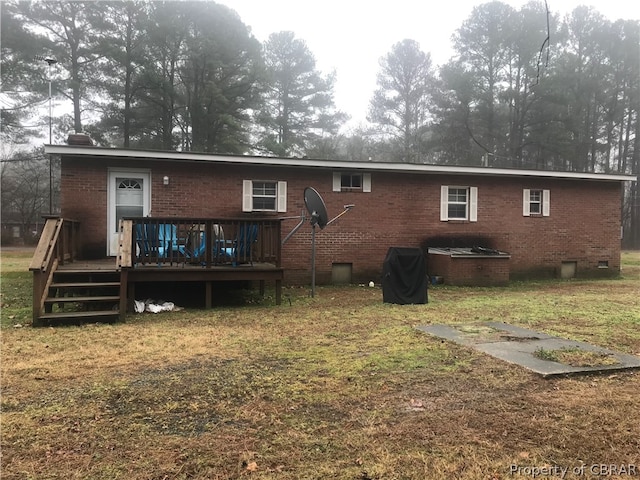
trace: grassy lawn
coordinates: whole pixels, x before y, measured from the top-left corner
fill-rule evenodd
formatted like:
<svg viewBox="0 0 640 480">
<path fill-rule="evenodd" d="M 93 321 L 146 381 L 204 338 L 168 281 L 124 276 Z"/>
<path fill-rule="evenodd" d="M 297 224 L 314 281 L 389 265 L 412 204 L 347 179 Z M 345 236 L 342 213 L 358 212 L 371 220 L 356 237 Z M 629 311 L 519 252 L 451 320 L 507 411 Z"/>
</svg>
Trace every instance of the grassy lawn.
<svg viewBox="0 0 640 480">
<path fill-rule="evenodd" d="M 502 321 L 632 354 L 640 354 L 640 252 L 624 252 L 622 279 L 517 283 L 505 288 L 467 288 L 438 286 L 430 290 L 428 305 L 384 305 L 379 287 L 319 287 L 313 299 L 304 288 L 286 289 L 283 305 L 274 307 L 270 296 L 262 304 L 155 314 L 130 315 L 125 323 L 34 329 L 27 326 L 31 316 L 31 277 L 27 271 L 30 253 L 2 252 L 2 282 L 2 479 L 354 479 L 487 479 L 532 478 L 529 468 L 562 467 L 586 472 L 564 478 L 598 478 L 591 465 L 632 465 L 640 476 L 640 372 L 617 373 L 613 375 L 544 379 L 519 367 L 416 331 L 413 326 L 432 323 L 469 324 L 485 321 Z M 559 474 L 536 478 L 561 478 Z"/>
</svg>

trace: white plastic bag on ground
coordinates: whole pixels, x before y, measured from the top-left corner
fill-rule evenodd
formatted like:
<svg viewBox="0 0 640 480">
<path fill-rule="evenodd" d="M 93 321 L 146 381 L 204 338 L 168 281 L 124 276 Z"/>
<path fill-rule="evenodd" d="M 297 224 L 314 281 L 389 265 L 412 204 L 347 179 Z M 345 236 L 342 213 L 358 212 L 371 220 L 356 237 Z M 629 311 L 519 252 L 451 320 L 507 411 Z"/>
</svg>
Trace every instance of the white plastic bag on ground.
<svg viewBox="0 0 640 480">
<path fill-rule="evenodd" d="M 143 313 L 145 310 L 145 302 L 136 300 L 134 300 L 134 309 L 135 313 Z"/>
<path fill-rule="evenodd" d="M 165 302 L 161 304 L 152 303 L 148 303 L 146 306 L 146 310 L 149 312 L 153 313 L 157 313 L 165 311 L 171 311 L 173 310 L 175 305 L 171 302 Z"/>
<path fill-rule="evenodd" d="M 156 301 L 152 299 L 148 299 L 144 301 L 134 300 L 134 309 L 136 313 L 141 313 L 145 312 L 156 313 L 168 311 L 178 311 L 183 309 L 180 307 L 176 307 L 174 303 L 170 302 Z"/>
</svg>

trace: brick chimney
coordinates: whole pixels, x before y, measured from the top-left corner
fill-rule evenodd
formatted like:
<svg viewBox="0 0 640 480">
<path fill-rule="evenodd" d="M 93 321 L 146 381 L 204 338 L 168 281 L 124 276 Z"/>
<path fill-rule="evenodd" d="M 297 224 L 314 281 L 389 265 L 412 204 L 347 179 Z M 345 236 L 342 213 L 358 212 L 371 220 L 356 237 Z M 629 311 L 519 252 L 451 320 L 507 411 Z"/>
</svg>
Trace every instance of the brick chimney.
<svg viewBox="0 0 640 480">
<path fill-rule="evenodd" d="M 73 133 L 68 135 L 67 142 L 68 145 L 73 145 L 92 146 L 95 144 L 89 135 L 82 133 Z"/>
</svg>

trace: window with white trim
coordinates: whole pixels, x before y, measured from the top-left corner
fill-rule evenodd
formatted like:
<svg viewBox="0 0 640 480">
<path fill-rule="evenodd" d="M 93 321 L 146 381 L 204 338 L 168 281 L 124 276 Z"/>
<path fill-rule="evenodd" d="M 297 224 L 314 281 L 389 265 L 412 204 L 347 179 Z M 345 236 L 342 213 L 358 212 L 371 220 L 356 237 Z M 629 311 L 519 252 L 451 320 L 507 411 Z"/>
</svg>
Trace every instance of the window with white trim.
<svg viewBox="0 0 640 480">
<path fill-rule="evenodd" d="M 144 212 L 144 203 L 143 178 L 129 178 L 117 177 L 115 180 L 117 184 L 115 196 L 115 225 L 112 225 L 114 232 L 118 232 L 118 226 L 119 222 L 123 217 L 132 216 L 143 216 Z"/>
<path fill-rule="evenodd" d="M 336 192 L 358 191 L 363 192 L 371 192 L 371 173 L 351 172 L 333 172 L 333 191 Z"/>
<path fill-rule="evenodd" d="M 243 180 L 243 195 L 242 208 L 243 212 L 263 211 L 264 212 L 286 212 L 287 183 L 283 181 L 257 180 Z"/>
<path fill-rule="evenodd" d="M 440 221 L 447 221 L 454 220 L 477 222 L 477 205 L 478 191 L 477 187 L 459 186 L 441 186 L 441 198 Z"/>
<path fill-rule="evenodd" d="M 523 189 L 523 216 L 550 216 L 550 191 L 542 189 Z"/>
</svg>

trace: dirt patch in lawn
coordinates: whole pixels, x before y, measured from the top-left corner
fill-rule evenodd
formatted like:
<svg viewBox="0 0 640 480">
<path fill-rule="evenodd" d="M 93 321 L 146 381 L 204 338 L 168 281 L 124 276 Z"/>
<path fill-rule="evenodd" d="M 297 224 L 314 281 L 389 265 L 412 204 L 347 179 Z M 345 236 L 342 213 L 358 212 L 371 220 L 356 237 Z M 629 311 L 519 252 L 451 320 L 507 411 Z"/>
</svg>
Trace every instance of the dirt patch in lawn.
<svg viewBox="0 0 640 480">
<path fill-rule="evenodd" d="M 604 352 L 588 351 L 576 348 L 565 348 L 550 350 L 540 348 L 533 353 L 537 358 L 560 363 L 575 367 L 602 367 L 607 366 L 620 365 L 619 361 L 612 355 Z"/>
</svg>

